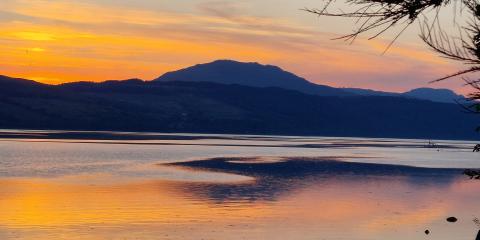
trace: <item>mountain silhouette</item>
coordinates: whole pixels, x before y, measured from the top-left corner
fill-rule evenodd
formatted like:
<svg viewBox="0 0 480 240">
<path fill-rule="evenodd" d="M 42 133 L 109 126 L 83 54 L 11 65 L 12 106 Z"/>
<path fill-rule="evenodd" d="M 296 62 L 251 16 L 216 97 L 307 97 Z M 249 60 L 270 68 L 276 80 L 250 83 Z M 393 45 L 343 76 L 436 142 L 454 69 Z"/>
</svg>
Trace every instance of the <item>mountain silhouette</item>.
<svg viewBox="0 0 480 240">
<path fill-rule="evenodd" d="M 224 84 L 235 84 L 253 87 L 276 87 L 291 90 L 295 90 L 303 93 L 324 96 L 380 96 L 403 97 L 419 99 L 445 103 L 454 103 L 458 100 L 464 100 L 465 98 L 447 89 L 419 88 L 403 93 L 398 93 L 379 91 L 369 89 L 351 88 L 336 88 L 328 86 L 315 84 L 290 72 L 283 70 L 276 66 L 268 65 L 264 65 L 257 63 L 247 63 L 230 60 L 218 60 L 210 63 L 200 64 L 183 69 L 166 73 L 153 81 L 162 82 L 174 81 L 193 82 L 210 82 Z"/>
<path fill-rule="evenodd" d="M 341 89 L 347 92 L 361 96 L 389 96 L 402 97 L 402 94 L 400 93 L 394 93 L 390 92 L 378 91 L 370 89 L 352 88 L 343 88 Z"/>
<path fill-rule="evenodd" d="M 283 70 L 277 66 L 267 65 L 262 65 L 258 63 L 246 63 L 229 60 L 220 60 L 209 63 L 197 65 L 176 71 L 169 72 L 154 80 L 155 81 L 174 81 L 211 82 L 225 84 L 235 84 L 253 87 L 275 87 L 298 91 L 304 93 L 325 96 L 345 96 L 354 95 L 343 90 L 327 86 L 314 84 L 292 73 Z"/>
<path fill-rule="evenodd" d="M 416 99 L 426 100 L 435 102 L 448 103 L 461 103 L 466 102 L 466 98 L 462 95 L 457 94 L 453 91 L 448 89 L 421 88 L 414 89 L 403 93 L 397 93 L 378 91 L 373 90 L 369 89 L 349 88 L 342 88 L 344 91 L 363 96 L 383 96 L 402 97 Z"/>
<path fill-rule="evenodd" d="M 410 91 L 406 92 L 402 94 L 403 96 L 413 98 L 433 101 L 438 102 L 448 103 L 465 102 L 466 100 L 464 96 L 456 94 L 456 93 L 451 90 L 447 89 L 443 89 L 421 88 L 417 88 L 419 89 L 414 89 Z"/>
<path fill-rule="evenodd" d="M 252 87 L 235 84 L 221 84 L 209 82 L 157 81 L 144 81 L 137 79 L 121 81 L 108 81 L 100 83 L 84 82 L 70 83 L 59 85 L 48 85 L 22 79 L 0 77 L 0 129 L 36 129 L 140 131 L 251 134 L 375 137 L 416 138 L 425 139 L 476 139 L 477 115 L 464 113 L 462 108 L 455 104 L 441 103 L 400 97 L 382 96 L 322 96 L 302 93 L 298 91 L 275 88 Z"/>
</svg>

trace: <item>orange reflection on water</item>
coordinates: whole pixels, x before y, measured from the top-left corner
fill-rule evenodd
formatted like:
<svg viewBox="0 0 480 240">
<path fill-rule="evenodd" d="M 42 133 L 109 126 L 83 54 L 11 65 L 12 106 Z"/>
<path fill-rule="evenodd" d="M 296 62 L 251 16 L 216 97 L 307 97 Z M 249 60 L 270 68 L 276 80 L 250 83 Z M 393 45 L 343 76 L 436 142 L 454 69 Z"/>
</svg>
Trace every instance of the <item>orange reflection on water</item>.
<svg viewBox="0 0 480 240">
<path fill-rule="evenodd" d="M 472 223 L 473 215 L 480 212 L 475 196 L 480 196 L 479 182 L 460 180 L 439 184 L 432 182 L 425 184 L 398 177 L 365 177 L 361 179 L 352 179 L 348 177 L 338 177 L 312 181 L 307 179 L 302 182 L 291 181 L 291 189 L 276 188 L 274 180 L 269 188 L 258 188 L 259 182 L 245 182 L 237 184 L 149 181 L 112 183 L 92 182 L 90 178 L 86 184 L 59 179 L 46 180 L 28 179 L 0 179 L 0 237 L 28 239 L 172 239 L 381 239 L 424 239 L 423 231 L 428 228 L 437 239 L 470 239 L 476 232 L 476 226 Z M 462 220 L 457 224 L 447 224 L 443 219 L 453 214 Z"/>
<path fill-rule="evenodd" d="M 2 215 L 0 225 L 10 227 L 27 227 L 32 226 L 53 227 L 88 224 L 120 224 L 154 222 L 158 223 L 175 221 L 178 225 L 194 220 L 214 220 L 216 215 L 211 215 L 212 207 L 207 204 L 192 203 L 188 200 L 175 195 L 169 189 L 177 184 L 166 185 L 166 183 L 148 182 L 117 185 L 77 185 L 63 184 L 56 182 L 49 182 L 42 180 L 25 180 L 19 181 L 8 180 L 0 182 L 4 186 L 8 186 L 0 196 L 0 211 Z M 236 209 L 235 213 L 240 217 L 250 215 L 255 208 Z"/>
</svg>

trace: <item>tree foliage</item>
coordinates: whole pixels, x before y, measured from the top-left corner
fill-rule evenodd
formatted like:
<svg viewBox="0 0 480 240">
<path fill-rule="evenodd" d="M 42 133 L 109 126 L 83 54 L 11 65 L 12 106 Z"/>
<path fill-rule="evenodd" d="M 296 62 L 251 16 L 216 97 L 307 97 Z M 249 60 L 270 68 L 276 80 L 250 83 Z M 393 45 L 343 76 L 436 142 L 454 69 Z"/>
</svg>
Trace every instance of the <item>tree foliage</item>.
<svg viewBox="0 0 480 240">
<path fill-rule="evenodd" d="M 454 77 L 462 77 L 466 83 L 476 89 L 469 97 L 474 102 L 466 108 L 476 112 L 480 112 L 480 108 L 476 101 L 480 99 L 480 79 L 470 79 L 471 73 L 480 73 L 480 1 L 476 0 L 347 0 L 343 1 L 351 6 L 353 10 L 349 11 L 340 10 L 330 11 L 338 0 L 326 0 L 320 9 L 304 9 L 307 11 L 322 16 L 352 18 L 356 20 L 358 27 L 353 33 L 345 35 L 339 38 L 348 41 L 354 41 L 360 34 L 369 34 L 369 39 L 374 39 L 392 29 L 397 29 L 396 35 L 386 50 L 387 50 L 408 27 L 415 23 L 420 24 L 420 38 L 432 49 L 447 58 L 463 63 L 466 67 L 462 70 L 432 81 L 435 82 Z M 465 20 L 454 24 L 459 30 L 447 32 L 439 19 L 442 10 L 448 8 Z"/>
</svg>

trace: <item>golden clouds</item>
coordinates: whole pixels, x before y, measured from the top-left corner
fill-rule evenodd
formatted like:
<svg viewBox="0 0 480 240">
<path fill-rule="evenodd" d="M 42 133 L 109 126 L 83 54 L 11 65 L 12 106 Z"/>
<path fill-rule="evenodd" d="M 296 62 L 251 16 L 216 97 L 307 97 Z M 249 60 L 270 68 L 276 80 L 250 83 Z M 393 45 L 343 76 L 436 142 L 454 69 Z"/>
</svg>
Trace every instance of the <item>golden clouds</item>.
<svg viewBox="0 0 480 240">
<path fill-rule="evenodd" d="M 46 50 L 42 48 L 41 48 L 33 47 L 35 48 L 31 48 L 26 51 L 37 52 L 45 52 Z"/>
<path fill-rule="evenodd" d="M 54 40 L 53 36 L 51 34 L 42 32 L 34 32 L 22 31 L 20 32 L 14 32 L 12 33 L 12 37 L 18 38 L 23 40 L 40 41 L 50 41 Z"/>
<path fill-rule="evenodd" d="M 88 80 L 100 81 L 105 79 L 135 77 L 153 78 L 166 71 L 189 65 L 191 61 L 213 60 L 217 58 L 225 58 L 248 59 L 254 56 L 265 59 L 278 54 L 273 50 L 249 44 L 216 38 L 213 33 L 218 30 L 218 24 L 226 24 L 230 21 L 217 18 L 187 15 L 158 14 L 146 11 L 98 8 L 93 5 L 54 2 L 50 4 L 44 1 L 33 1 L 32 3 L 11 7 L 18 14 L 25 14 L 42 20 L 27 22 L 16 21 L 9 24 L 2 24 L 1 36 L 0 40 L 8 41 L 12 44 L 0 48 L 5 54 L 10 54 L 8 62 L 3 62 L 10 71 L 6 74 L 39 80 L 49 83 L 56 83 L 61 81 L 44 81 L 50 79 L 66 78 L 62 81 Z M 204 23 L 208 23 L 197 33 L 188 28 Z M 25 49 L 45 53 L 40 57 L 25 53 Z M 187 22 L 195 23 L 176 29 L 167 29 L 174 25 L 184 24 Z M 148 24 L 156 28 L 137 26 L 133 27 L 127 24 Z M 39 47 L 31 47 L 32 43 L 38 41 L 45 42 Z M 189 58 L 189 62 L 177 60 Z M 71 72 L 76 72 L 78 76 L 72 76 Z M 47 48 L 52 50 L 45 52 Z"/>
<path fill-rule="evenodd" d="M 437 65 L 441 64 L 443 69 L 455 69 L 451 65 L 427 52 L 422 48 L 397 44 L 386 56 L 381 56 L 383 48 L 382 42 L 370 41 L 360 41 L 349 47 L 342 42 L 330 41 L 332 34 L 323 33 L 312 27 L 306 26 L 291 18 L 252 15 L 244 5 L 211 2 L 197 6 L 196 10 L 186 11 L 177 11 L 127 7 L 120 4 L 97 3 L 90 1 L 7 0 L 4 4 L 4 12 L 10 13 L 9 20 L 0 21 L 0 43 L 2 74 L 20 77 L 40 79 L 42 82 L 53 83 L 84 80 L 101 81 L 107 79 L 122 79 L 134 77 L 152 79 L 165 72 L 199 63 L 207 62 L 219 59 L 232 59 L 242 61 L 256 61 L 264 63 L 273 64 L 307 77 L 313 81 L 325 80 L 334 86 L 355 85 L 357 78 L 362 77 L 366 81 L 372 78 L 384 78 L 389 72 L 396 76 L 405 73 L 418 73 L 418 78 L 426 82 L 426 75 L 438 71 Z M 421 72 L 417 67 L 422 64 Z"/>
</svg>

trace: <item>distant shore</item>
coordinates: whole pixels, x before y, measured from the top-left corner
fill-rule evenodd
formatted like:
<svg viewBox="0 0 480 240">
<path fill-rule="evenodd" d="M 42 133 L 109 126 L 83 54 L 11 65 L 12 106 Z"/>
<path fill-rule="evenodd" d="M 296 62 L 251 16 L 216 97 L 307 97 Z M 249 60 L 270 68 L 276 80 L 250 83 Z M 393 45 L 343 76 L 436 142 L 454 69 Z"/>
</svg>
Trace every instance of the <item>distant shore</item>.
<svg viewBox="0 0 480 240">
<path fill-rule="evenodd" d="M 430 140 L 437 141 L 468 141 L 474 143 L 477 139 L 440 139 L 418 138 L 395 138 L 373 137 L 349 136 L 328 136 L 306 135 L 297 135 L 253 134 L 231 133 L 210 133 L 194 132 L 190 133 L 178 132 L 165 132 L 127 131 L 101 131 L 79 130 L 60 130 L 38 129 L 0 129 L 0 139 L 22 139 L 26 138 L 31 139 L 62 139 L 83 140 L 87 139 L 92 140 L 186 140 L 211 139 L 230 139 L 232 138 L 227 136 L 242 136 L 252 138 L 279 137 L 292 138 L 343 138 L 362 139 L 366 138 L 373 139 L 399 139 L 419 141 L 425 141 L 426 145 Z"/>
</svg>

